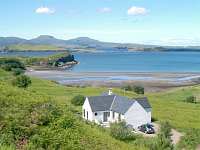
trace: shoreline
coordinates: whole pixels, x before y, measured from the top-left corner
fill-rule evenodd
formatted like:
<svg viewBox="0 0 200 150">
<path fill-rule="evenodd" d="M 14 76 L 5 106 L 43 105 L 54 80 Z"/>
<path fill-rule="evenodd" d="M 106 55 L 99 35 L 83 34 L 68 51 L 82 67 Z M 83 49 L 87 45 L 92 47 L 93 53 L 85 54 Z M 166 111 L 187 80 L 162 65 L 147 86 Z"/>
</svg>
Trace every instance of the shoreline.
<svg viewBox="0 0 200 150">
<path fill-rule="evenodd" d="M 93 86 L 97 87 L 101 86 L 108 87 L 121 87 L 125 85 L 139 85 L 144 86 L 147 91 L 155 92 L 177 87 L 189 86 L 194 85 L 200 84 L 200 73 L 186 72 L 187 73 L 163 72 L 77 72 L 69 71 L 47 70 L 42 70 L 38 71 L 34 70 L 30 69 L 25 73 L 30 76 L 37 77 L 54 81 L 60 84 L 62 84 L 68 86 Z"/>
</svg>

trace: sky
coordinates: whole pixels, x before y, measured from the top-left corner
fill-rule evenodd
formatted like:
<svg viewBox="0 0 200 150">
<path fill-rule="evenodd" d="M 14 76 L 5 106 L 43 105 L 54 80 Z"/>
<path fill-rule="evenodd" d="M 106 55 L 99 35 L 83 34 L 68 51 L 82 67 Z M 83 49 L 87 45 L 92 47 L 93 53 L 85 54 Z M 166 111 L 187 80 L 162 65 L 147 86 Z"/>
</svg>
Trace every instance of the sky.
<svg viewBox="0 0 200 150">
<path fill-rule="evenodd" d="M 34 38 L 40 35 L 51 35 L 63 39 L 69 39 L 79 37 L 88 37 L 103 41 L 111 42 L 132 43 L 154 44 L 167 45 L 192 45 L 190 46 L 200 45 L 200 0 L 2 0 L 0 3 L 0 36 L 6 37 L 9 36 L 14 36 L 29 39 Z"/>
</svg>

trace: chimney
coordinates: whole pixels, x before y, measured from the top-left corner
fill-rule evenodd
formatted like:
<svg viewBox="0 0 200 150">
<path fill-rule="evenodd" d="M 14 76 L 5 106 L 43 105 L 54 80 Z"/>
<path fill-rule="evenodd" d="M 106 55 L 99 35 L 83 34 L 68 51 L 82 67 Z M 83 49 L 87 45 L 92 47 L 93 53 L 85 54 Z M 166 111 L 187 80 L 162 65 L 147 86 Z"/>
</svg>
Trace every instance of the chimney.
<svg viewBox="0 0 200 150">
<path fill-rule="evenodd" d="M 108 95 L 112 95 L 113 94 L 112 89 L 113 88 L 109 88 Z"/>
</svg>

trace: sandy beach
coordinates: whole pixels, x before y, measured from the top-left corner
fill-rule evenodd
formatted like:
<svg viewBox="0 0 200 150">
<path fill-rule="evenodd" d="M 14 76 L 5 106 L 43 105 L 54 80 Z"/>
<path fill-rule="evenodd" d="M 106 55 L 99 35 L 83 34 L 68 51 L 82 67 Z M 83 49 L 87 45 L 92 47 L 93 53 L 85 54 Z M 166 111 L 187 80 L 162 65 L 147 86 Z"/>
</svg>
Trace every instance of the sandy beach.
<svg viewBox="0 0 200 150">
<path fill-rule="evenodd" d="M 141 72 L 82 72 L 60 71 L 55 71 L 57 70 L 52 71 L 48 70 L 42 71 L 38 71 L 30 69 L 25 73 L 28 75 L 45 79 L 51 80 L 64 85 L 77 86 L 94 86 L 99 87 L 97 86 L 114 87 L 121 87 L 125 85 L 139 85 L 144 86 L 147 91 L 155 92 L 171 88 L 178 87 L 193 85 L 198 84 L 200 83 L 200 73 L 167 73 Z"/>
</svg>

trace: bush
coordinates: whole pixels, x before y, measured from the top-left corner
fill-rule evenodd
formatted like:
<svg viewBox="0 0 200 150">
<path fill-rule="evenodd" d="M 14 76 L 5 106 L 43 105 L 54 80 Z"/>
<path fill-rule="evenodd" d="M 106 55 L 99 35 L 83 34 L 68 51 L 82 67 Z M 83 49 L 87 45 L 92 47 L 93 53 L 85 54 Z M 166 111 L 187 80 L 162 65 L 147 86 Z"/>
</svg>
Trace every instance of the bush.
<svg viewBox="0 0 200 150">
<path fill-rule="evenodd" d="M 19 68 L 23 70 L 25 70 L 25 66 L 20 60 L 12 58 L 2 58 L 4 59 L 0 59 L 0 68 L 1 66 L 4 70 L 8 71 L 12 71 L 13 68 Z"/>
<path fill-rule="evenodd" d="M 23 70 L 19 68 L 15 68 L 17 69 L 12 69 L 13 75 L 16 76 L 23 74 L 24 74 L 24 70 Z"/>
<path fill-rule="evenodd" d="M 112 123 L 110 126 L 110 135 L 116 139 L 126 141 L 131 140 L 135 140 L 135 137 L 133 133 L 132 133 L 130 128 L 128 128 L 125 122 L 121 122 L 117 123 Z"/>
<path fill-rule="evenodd" d="M 31 81 L 30 77 L 29 77 L 25 75 L 19 75 L 21 76 L 17 76 L 17 78 L 13 80 L 13 85 L 18 87 L 21 88 L 27 88 L 30 84 L 31 86 Z"/>
<path fill-rule="evenodd" d="M 82 95 L 78 95 L 74 97 L 73 97 L 71 101 L 72 104 L 76 106 L 82 106 L 85 100 L 85 97 Z"/>
<path fill-rule="evenodd" d="M 138 94 L 144 94 L 144 87 L 139 86 L 135 86 L 127 85 L 121 88 L 127 91 L 133 91 Z"/>
<path fill-rule="evenodd" d="M 194 96 L 190 96 L 188 97 L 184 100 L 184 101 L 188 103 L 196 103 L 196 97 Z"/>
<path fill-rule="evenodd" d="M 179 145 L 178 144 L 179 149 L 196 149 L 199 144 L 200 138 L 200 129 L 190 128 L 192 129 L 189 129 L 187 130 L 185 135 L 182 137 L 180 142 Z"/>
<path fill-rule="evenodd" d="M 160 134 L 163 134 L 166 138 L 170 138 L 171 136 L 171 124 L 170 126 L 169 122 L 163 122 L 161 123 Z"/>
<path fill-rule="evenodd" d="M 121 88 L 127 91 L 133 91 L 133 87 L 129 85 L 127 85 L 123 87 Z"/>
<path fill-rule="evenodd" d="M 161 125 L 160 132 L 155 140 L 151 145 L 150 143 L 150 150 L 173 150 L 174 148 L 171 142 L 171 125 L 167 122 L 162 122 Z"/>
<path fill-rule="evenodd" d="M 144 87 L 138 86 L 134 86 L 133 89 L 135 93 L 140 94 L 144 94 Z"/>
</svg>

